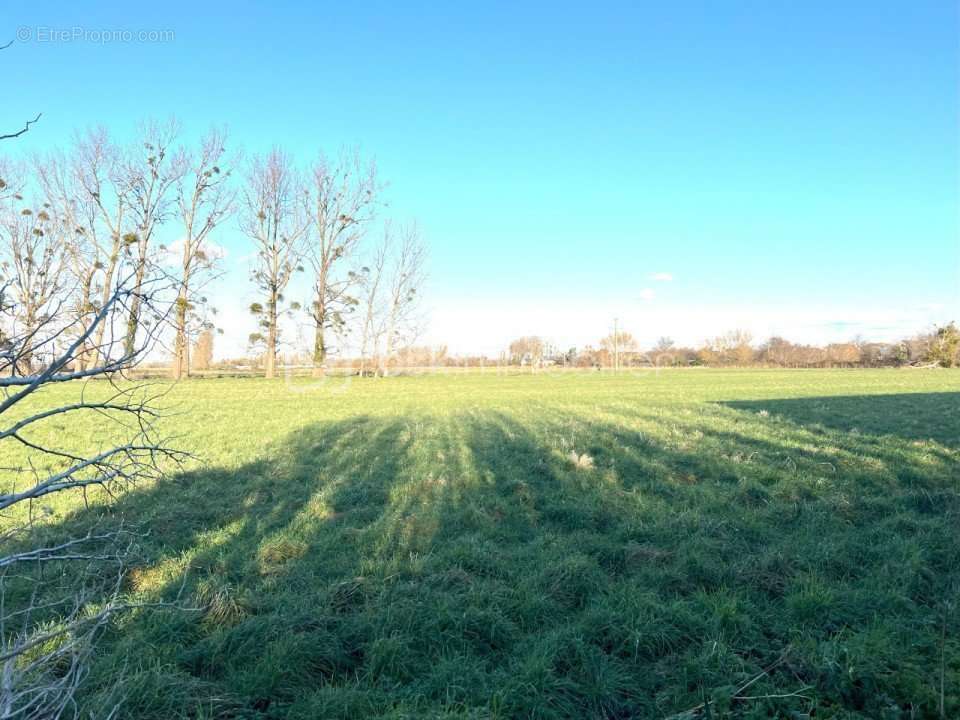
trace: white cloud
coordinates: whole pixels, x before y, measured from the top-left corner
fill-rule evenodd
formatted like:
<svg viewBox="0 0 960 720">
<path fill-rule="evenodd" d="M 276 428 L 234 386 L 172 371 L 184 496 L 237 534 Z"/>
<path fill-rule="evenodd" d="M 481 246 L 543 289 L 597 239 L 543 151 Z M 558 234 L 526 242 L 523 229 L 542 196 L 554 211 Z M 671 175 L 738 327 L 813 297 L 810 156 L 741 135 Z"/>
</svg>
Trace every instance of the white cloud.
<svg viewBox="0 0 960 720">
<path fill-rule="evenodd" d="M 656 294 L 655 290 L 651 288 L 645 288 L 640 291 L 639 296 L 641 300 L 646 301 L 651 301 L 655 298 Z"/>
<path fill-rule="evenodd" d="M 673 280 L 673 275 L 668 272 L 659 272 L 651 275 L 651 279 L 657 282 L 669 282 Z"/>
</svg>

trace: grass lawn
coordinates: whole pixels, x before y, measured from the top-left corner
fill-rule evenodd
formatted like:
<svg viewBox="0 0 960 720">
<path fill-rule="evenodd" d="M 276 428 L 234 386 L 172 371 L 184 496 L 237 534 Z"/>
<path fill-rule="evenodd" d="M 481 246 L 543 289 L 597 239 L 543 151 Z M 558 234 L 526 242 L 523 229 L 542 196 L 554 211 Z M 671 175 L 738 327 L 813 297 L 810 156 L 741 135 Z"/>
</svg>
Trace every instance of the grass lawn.
<svg viewBox="0 0 960 720">
<path fill-rule="evenodd" d="M 101 689 L 124 672 L 125 718 L 661 718 L 698 708 L 684 717 L 937 718 L 942 682 L 946 718 L 960 715 L 960 370 L 688 371 L 628 375 L 571 374 L 450 376 L 286 382 L 245 379 L 186 381 L 170 390 L 166 428 L 200 458 L 187 471 L 156 485 L 135 488 L 108 507 L 60 497 L 43 532 L 71 533 L 108 511 L 148 530 L 128 582 L 133 598 L 182 598 L 197 611 L 143 610 L 124 616 L 105 636 L 81 700 L 89 710 L 102 707 Z M 102 442 L 103 429 L 93 424 L 47 427 L 79 444 Z M 77 386 L 48 391 L 45 402 L 73 397 Z"/>
</svg>

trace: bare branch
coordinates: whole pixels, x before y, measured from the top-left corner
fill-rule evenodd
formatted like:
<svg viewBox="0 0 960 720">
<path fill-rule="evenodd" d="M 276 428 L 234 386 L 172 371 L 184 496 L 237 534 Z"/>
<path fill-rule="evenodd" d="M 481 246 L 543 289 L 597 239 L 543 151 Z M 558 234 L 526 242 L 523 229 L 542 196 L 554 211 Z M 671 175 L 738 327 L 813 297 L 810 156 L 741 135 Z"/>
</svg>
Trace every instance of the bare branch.
<svg viewBox="0 0 960 720">
<path fill-rule="evenodd" d="M 34 119 L 26 121 L 23 128 L 17 132 L 0 135 L 0 140 L 4 140 L 18 138 L 28 132 L 31 126 L 37 122 L 38 122 L 42 115 L 42 113 L 38 113 Z M 0 48 L 0 50 L 5 49 L 11 45 L 13 41 Z"/>
</svg>

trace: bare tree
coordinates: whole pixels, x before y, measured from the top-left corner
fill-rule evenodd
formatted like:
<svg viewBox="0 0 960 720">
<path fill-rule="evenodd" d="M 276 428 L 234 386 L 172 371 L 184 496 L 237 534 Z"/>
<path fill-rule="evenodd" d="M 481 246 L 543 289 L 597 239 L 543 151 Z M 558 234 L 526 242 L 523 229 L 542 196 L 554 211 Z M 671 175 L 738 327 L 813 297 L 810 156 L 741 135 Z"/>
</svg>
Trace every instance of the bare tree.
<svg viewBox="0 0 960 720">
<path fill-rule="evenodd" d="M 111 296 L 123 257 L 123 249 L 137 242 L 137 236 L 131 231 L 132 219 L 131 205 L 134 191 L 129 173 L 123 171 L 121 152 L 110 140 L 105 130 L 100 128 L 77 137 L 71 150 L 70 168 L 59 171 L 60 181 L 47 182 L 49 197 L 56 198 L 62 214 L 67 214 L 75 196 L 79 206 L 85 208 L 83 231 L 75 239 L 77 246 L 75 257 L 84 262 L 87 257 L 99 280 L 95 283 L 91 282 L 84 315 L 89 323 L 97 310 L 105 306 Z M 90 340 L 90 350 L 79 354 L 77 360 L 79 365 L 97 366 L 96 348 L 103 346 L 107 327 L 101 322 Z M 76 183 L 79 191 L 73 192 L 72 183 Z M 50 162 L 44 162 L 40 166 L 48 166 Z M 45 174 L 40 173 L 41 183 Z"/>
<path fill-rule="evenodd" d="M 197 370 L 206 370 L 210 368 L 213 362 L 213 356 L 215 337 L 214 330 L 208 327 L 202 330 L 195 341 L 193 350 L 192 367 Z"/>
<path fill-rule="evenodd" d="M 363 310 L 361 325 L 361 375 L 365 372 L 367 359 L 372 358 L 377 373 L 388 375 L 390 361 L 401 346 L 412 344 L 422 330 L 418 313 L 419 301 L 425 276 L 426 251 L 415 224 L 411 224 L 395 232 L 391 224 L 386 222 L 381 242 L 375 248 L 368 264 L 362 267 L 359 273 L 360 304 Z"/>
<path fill-rule="evenodd" d="M 388 372 L 388 365 L 397 348 L 405 344 L 412 344 L 419 335 L 422 329 L 418 313 L 423 284 L 425 280 L 425 268 L 427 253 L 416 224 L 410 224 L 400 230 L 400 235 L 389 277 L 386 313 L 386 345 L 382 371 L 385 376 Z"/>
<path fill-rule="evenodd" d="M 653 349 L 654 353 L 668 353 L 675 348 L 675 343 L 673 339 L 667 336 L 661 336 L 657 341 Z"/>
<path fill-rule="evenodd" d="M 316 375 L 322 374 L 328 351 L 327 329 L 340 333 L 346 325 L 346 315 L 358 304 L 353 292 L 356 276 L 344 269 L 376 210 L 379 190 L 374 163 L 364 164 L 358 154 L 344 151 L 333 163 L 322 154 L 313 166 L 311 174 L 311 205 L 312 235 L 307 254 L 313 273 L 313 298 L 310 305 L 310 313 L 314 326 L 313 366 Z"/>
<path fill-rule="evenodd" d="M 124 149 L 114 144 L 103 128 L 91 130 L 77 137 L 67 158 L 60 152 L 35 158 L 34 165 L 40 187 L 66 228 L 64 239 L 69 271 L 77 283 L 74 312 L 88 322 L 109 297 L 121 266 L 128 261 L 134 269 L 134 286 L 141 284 L 146 274 L 152 238 L 157 226 L 168 217 L 171 201 L 170 190 L 183 171 L 183 163 L 172 147 L 178 126 L 172 121 L 165 124 L 150 122 L 141 127 L 141 140 L 135 147 Z M 139 326 L 139 302 L 134 294 L 127 323 L 127 352 L 133 351 Z M 77 365 L 96 365 L 97 359 L 90 351 L 78 353 Z M 101 326 L 89 344 L 93 347 L 103 344 L 106 328 Z"/>
<path fill-rule="evenodd" d="M 737 329 L 728 332 L 723 335 L 708 340 L 698 352 L 699 360 L 705 364 L 724 364 L 746 366 L 753 362 L 758 354 L 751 345 L 752 335 L 746 330 Z M 766 352 L 769 357 L 781 354 L 785 348 L 792 354 L 801 348 L 797 346 L 792 346 L 779 338 L 771 338 Z M 821 362 L 827 356 L 825 351 L 817 349 L 824 357 L 817 361 Z"/>
<path fill-rule="evenodd" d="M 186 155 L 182 161 L 188 169 L 184 176 L 178 181 L 176 189 L 177 206 L 184 230 L 179 249 L 180 259 L 179 289 L 174 315 L 175 337 L 172 376 L 178 379 L 189 373 L 189 351 L 191 330 L 203 329 L 207 324 L 196 311 L 198 305 L 205 303 L 205 298 L 199 293 L 212 278 L 218 256 L 210 241 L 211 232 L 232 213 L 234 194 L 228 184 L 232 170 L 224 166 L 226 137 L 222 132 L 212 131 L 202 141 L 196 156 Z"/>
<path fill-rule="evenodd" d="M 751 345 L 752 341 L 752 334 L 745 330 L 739 329 L 728 332 L 718 340 L 719 344 L 724 350 L 730 361 L 734 364 L 742 366 L 748 365 L 754 360 L 756 353 Z"/>
<path fill-rule="evenodd" d="M 543 358 L 546 346 L 546 342 L 540 336 L 525 336 L 516 339 L 509 344 L 508 354 L 511 363 L 520 365 L 529 364 L 534 366 L 539 364 Z"/>
<path fill-rule="evenodd" d="M 682 355 L 682 350 L 677 348 L 673 339 L 667 336 L 660 336 L 648 356 L 653 365 L 657 367 L 676 365 L 680 356 Z"/>
<path fill-rule="evenodd" d="M 103 223 L 99 221 L 99 206 L 80 181 L 81 176 L 80 155 L 76 156 L 73 163 L 69 162 L 61 151 L 33 157 L 33 169 L 44 200 L 50 205 L 60 224 L 65 264 L 64 270 L 72 291 L 67 311 L 75 322 L 70 324 L 73 332 L 78 332 L 92 321 L 98 307 L 102 305 L 104 290 L 101 286 L 109 264 L 109 242 L 104 239 Z M 92 355 L 92 341 L 78 353 L 76 362 L 79 368 L 97 361 Z M 113 270 L 109 269 L 112 281 Z"/>
<path fill-rule="evenodd" d="M 305 211 L 303 184 L 288 155 L 276 148 L 264 157 L 254 157 L 248 170 L 243 196 L 241 228 L 254 242 L 256 255 L 250 276 L 265 302 L 256 302 L 251 305 L 250 312 L 258 318 L 261 331 L 250 336 L 251 344 L 262 344 L 265 348 L 265 373 L 267 378 L 275 377 L 279 331 L 278 320 L 287 309 L 283 308 L 284 294 L 295 272 L 302 270 L 304 243 L 310 223 Z M 289 310 L 299 309 L 299 305 L 291 304 Z"/>
<path fill-rule="evenodd" d="M 625 360 L 629 365 L 634 361 L 639 350 L 639 343 L 632 334 L 626 331 L 616 330 L 600 340 L 600 348 L 616 372 Z"/>
<path fill-rule="evenodd" d="M 615 333 L 612 332 L 600 340 L 600 347 L 612 353 L 615 347 L 621 352 L 635 352 L 639 349 L 639 344 L 633 335 L 626 331 L 620 330 Z"/>
<path fill-rule="evenodd" d="M 11 326 L 8 330 L 10 337 L 35 337 L 44 326 L 58 322 L 63 302 L 64 244 L 59 223 L 50 213 L 49 205 L 37 208 L 18 202 L 22 197 L 17 194 L 5 201 L 0 222 L 0 266 L 9 292 L 14 299 Z M 13 374 L 30 374 L 34 361 L 34 343 L 29 344 L 10 368 Z"/>
<path fill-rule="evenodd" d="M 129 193 L 130 210 L 135 223 L 135 231 L 125 244 L 125 251 L 131 255 L 135 273 L 133 283 L 134 290 L 138 291 L 145 277 L 152 247 L 151 241 L 157 227 L 168 218 L 173 200 L 171 190 L 186 171 L 182 154 L 174 152 L 173 145 L 180 130 L 177 121 L 171 120 L 164 123 L 149 121 L 141 127 L 141 139 L 138 147 L 129 151 L 121 167 Z M 125 349 L 129 354 L 136 345 L 136 338 L 140 325 L 140 306 L 139 293 L 135 292 L 132 297 L 127 323 Z"/>
<path fill-rule="evenodd" d="M 383 297 L 384 275 L 386 269 L 389 250 L 389 235 L 385 234 L 383 240 L 375 249 L 369 263 L 360 269 L 358 282 L 363 312 L 361 324 L 360 369 L 361 376 L 366 375 L 366 363 L 368 358 L 374 359 L 375 365 L 379 365 L 377 359 L 384 330 Z"/>
</svg>

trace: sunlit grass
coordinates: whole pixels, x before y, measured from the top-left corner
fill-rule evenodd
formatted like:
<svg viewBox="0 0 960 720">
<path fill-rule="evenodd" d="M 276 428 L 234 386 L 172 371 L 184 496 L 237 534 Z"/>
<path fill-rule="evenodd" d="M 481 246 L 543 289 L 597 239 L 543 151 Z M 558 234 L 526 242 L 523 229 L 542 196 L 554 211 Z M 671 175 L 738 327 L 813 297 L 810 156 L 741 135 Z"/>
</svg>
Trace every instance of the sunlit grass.
<svg viewBox="0 0 960 720">
<path fill-rule="evenodd" d="M 425 377 L 315 381 L 211 380 L 183 382 L 167 395 L 165 430 L 198 459 L 165 482 L 127 492 L 108 512 L 148 531 L 128 583 L 135 598 L 181 598 L 196 611 L 143 610 L 122 619 L 105 639 L 82 701 L 96 709 L 100 691 L 123 671 L 126 717 L 661 717 L 709 703 L 713 716 L 882 717 L 936 717 L 942 676 L 947 717 L 960 714 L 960 647 L 956 604 L 960 562 L 960 373 L 951 371 L 692 371 L 611 376 L 594 374 Z M 73 530 L 105 511 L 103 505 L 84 510 L 76 497 L 52 501 L 46 532 Z M 106 426 L 82 424 L 49 429 L 81 444 L 108 442 Z M 40 401 L 69 398 L 76 388 L 61 387 Z"/>
</svg>

